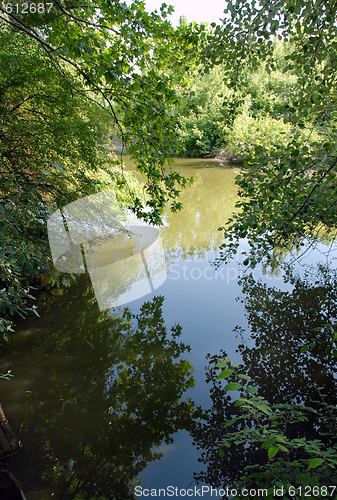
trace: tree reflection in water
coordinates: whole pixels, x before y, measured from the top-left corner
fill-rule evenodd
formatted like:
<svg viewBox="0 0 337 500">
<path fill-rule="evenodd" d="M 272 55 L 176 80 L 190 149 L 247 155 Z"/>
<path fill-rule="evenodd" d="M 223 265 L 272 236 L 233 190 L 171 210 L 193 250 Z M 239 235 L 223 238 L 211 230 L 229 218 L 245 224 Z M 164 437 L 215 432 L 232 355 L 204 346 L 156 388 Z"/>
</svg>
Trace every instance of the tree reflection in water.
<svg viewBox="0 0 337 500">
<path fill-rule="evenodd" d="M 34 339 L 30 349 L 31 370 L 35 375 L 31 393 L 25 406 L 14 418 L 22 424 L 19 433 L 26 452 L 15 457 L 14 472 L 18 471 L 23 456 L 38 457 L 43 463 L 43 486 L 58 499 L 133 499 L 133 480 L 147 464 L 160 456 L 151 449 L 163 442 L 173 442 L 172 435 L 180 429 L 190 429 L 192 416 L 196 410 L 191 400 L 181 401 L 181 395 L 194 384 L 191 364 L 180 357 L 190 347 L 177 340 L 182 328 L 175 324 L 168 333 L 164 323 L 162 312 L 163 297 L 155 297 L 141 307 L 140 313 L 136 315 L 125 309 L 120 317 L 113 316 L 109 311 L 99 311 L 90 286 L 84 278 L 80 278 L 83 288 L 77 297 L 73 297 L 74 288 L 62 291 L 50 311 L 47 304 L 38 325 L 44 334 Z"/>
<path fill-rule="evenodd" d="M 313 407 L 318 413 L 311 416 L 307 422 L 287 424 L 283 430 L 289 439 L 304 437 L 311 440 L 320 439 L 329 447 L 337 444 L 337 429 L 333 429 L 322 409 L 330 405 L 336 408 L 337 399 L 336 368 L 336 358 L 337 350 L 333 348 L 333 329 L 330 325 L 335 325 L 337 317 L 337 272 L 320 265 L 315 269 L 310 269 L 301 277 L 290 268 L 286 271 L 285 280 L 292 285 L 292 291 L 282 291 L 263 282 L 255 280 L 251 274 L 244 277 L 239 281 L 242 287 L 244 304 L 254 346 L 250 348 L 244 340 L 244 331 L 238 326 L 236 330 L 243 340 L 238 348 L 243 360 L 240 371 L 252 377 L 251 385 L 259 387 L 258 395 L 264 397 L 270 404 L 279 403 L 297 403 Z M 199 461 L 206 465 L 206 470 L 196 473 L 195 478 L 217 487 L 226 487 L 236 484 L 241 475 L 248 476 L 253 471 L 245 470 L 245 466 L 268 463 L 267 451 L 260 449 L 261 443 L 239 444 L 224 449 L 224 456 L 220 457 L 214 446 L 222 440 L 225 432 L 235 433 L 253 425 L 252 421 L 239 420 L 224 429 L 225 423 L 241 414 L 239 406 L 234 406 L 230 393 L 224 390 L 226 383 L 232 381 L 231 376 L 227 378 L 226 382 L 217 380 L 219 370 L 214 367 L 219 357 L 225 358 L 227 354 L 222 351 L 216 355 L 208 355 L 209 365 L 206 374 L 206 381 L 211 384 L 210 394 L 213 406 L 205 413 L 203 422 L 194 425 L 192 432 L 194 442 L 201 450 L 201 457 Z M 290 459 L 304 458 L 303 450 L 299 449 L 297 454 Z M 330 467 L 335 481 L 336 475 Z M 335 414 L 334 427 L 337 420 Z M 302 347 L 311 345 L 308 349 Z"/>
</svg>

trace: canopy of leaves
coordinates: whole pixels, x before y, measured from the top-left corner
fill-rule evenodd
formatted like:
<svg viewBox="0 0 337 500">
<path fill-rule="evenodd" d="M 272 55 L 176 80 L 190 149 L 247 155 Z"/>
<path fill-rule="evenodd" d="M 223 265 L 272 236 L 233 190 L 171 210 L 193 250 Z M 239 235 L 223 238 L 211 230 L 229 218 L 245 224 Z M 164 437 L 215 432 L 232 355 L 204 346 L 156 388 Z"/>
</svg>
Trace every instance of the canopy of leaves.
<svg viewBox="0 0 337 500">
<path fill-rule="evenodd" d="M 267 153 L 255 150 L 253 157 L 237 180 L 241 200 L 237 206 L 239 210 L 225 231 L 228 241 L 223 257 L 228 258 L 235 252 L 240 238 L 249 238 L 252 250 L 251 261 L 271 258 L 273 247 L 295 240 L 301 244 L 306 236 L 316 239 L 333 230 L 337 222 L 336 168 L 337 162 L 336 131 L 337 100 L 335 90 L 337 47 L 336 42 L 335 3 L 331 1 L 326 2 L 297 0 L 293 1 L 257 2 L 250 4 L 240 0 L 228 3 L 224 25 L 216 27 L 209 37 L 204 52 L 208 64 L 223 64 L 233 89 L 240 89 L 240 75 L 248 68 L 257 68 L 264 60 L 268 73 L 276 69 L 273 44 L 277 38 L 288 44 L 281 72 L 296 74 L 296 86 L 292 89 L 291 99 L 278 109 L 279 117 L 291 130 L 292 139 L 283 146 Z M 304 142 L 302 132 L 304 128 L 311 131 Z"/>
<path fill-rule="evenodd" d="M 163 6 L 160 14 L 146 12 L 144 2 L 137 0 L 129 5 L 118 1 L 86 1 L 71 3 L 53 2 L 52 9 L 41 14 L 17 14 L 0 6 L 0 18 L 3 24 L 23 33 L 44 51 L 57 71 L 67 80 L 67 70 L 72 72 L 77 80 L 71 84 L 74 89 L 80 82 L 83 95 L 100 100 L 117 132 L 134 158 L 139 169 L 147 178 L 148 204 L 152 210 L 145 213 L 141 199 L 135 199 L 134 208 L 137 214 L 153 222 L 160 223 L 160 213 L 167 200 L 172 199 L 172 209 L 181 208 L 175 199 L 186 180 L 174 172 L 165 172 L 164 164 L 177 148 L 174 129 L 165 107 L 176 100 L 170 79 L 183 80 L 196 55 L 198 38 L 187 26 L 174 30 L 166 18 L 171 9 Z M 172 66 L 174 77 L 165 76 L 161 70 L 168 65 Z"/>
<path fill-rule="evenodd" d="M 0 104 L 1 108 L 0 131 L 1 154 L 0 185 L 1 211 L 0 215 L 1 235 L 0 257 L 1 267 L 1 314 L 23 312 L 30 307 L 25 300 L 30 298 L 31 280 L 45 271 L 56 277 L 50 266 L 50 254 L 47 237 L 46 222 L 50 213 L 58 207 L 105 187 L 116 188 L 122 198 L 132 200 L 128 192 L 131 186 L 127 179 L 119 174 L 116 159 L 106 153 L 99 143 L 109 131 L 104 114 L 100 107 L 82 96 L 83 87 L 77 81 L 74 91 L 75 79 L 69 70 L 65 78 L 58 73 L 42 49 L 24 36 L 4 29 L 0 39 L 0 64 L 1 68 L 0 87 Z M 9 319 L 1 319 L 1 331 L 6 332 L 10 326 Z M 127 184 L 123 195 L 122 183 Z"/>
<path fill-rule="evenodd" d="M 121 2 L 84 2 L 63 4 L 57 1 L 42 12 L 22 14 L 9 4 L 0 6 L 0 63 L 1 67 L 0 88 L 1 119 L 0 124 L 1 155 L 0 159 L 1 233 L 0 271 L 1 287 L 1 331 L 6 335 L 11 329 L 11 322 L 6 315 L 24 312 L 35 307 L 31 305 L 32 280 L 45 271 L 57 278 L 51 267 L 45 222 L 52 211 L 78 198 L 107 188 L 115 189 L 120 201 L 151 222 L 160 224 L 163 207 L 171 198 L 173 211 L 182 207 L 175 199 L 187 181 L 177 173 L 165 170 L 164 165 L 176 146 L 174 130 L 166 110 L 167 102 L 174 102 L 176 98 L 170 79 L 163 74 L 162 68 L 171 61 L 175 71 L 172 80 L 180 81 L 188 67 L 181 64 L 184 55 L 189 52 L 191 63 L 196 52 L 196 40 L 186 27 L 175 32 L 165 19 L 167 12 L 163 6 L 161 15 L 147 13 L 142 2 L 137 1 L 128 6 Z M 142 191 L 114 155 L 106 152 L 102 146 L 111 134 L 119 134 L 145 178 L 145 187 Z M 169 41 L 175 45 L 175 57 L 171 59 L 168 50 Z M 151 209 L 143 211 L 146 205 Z"/>
</svg>

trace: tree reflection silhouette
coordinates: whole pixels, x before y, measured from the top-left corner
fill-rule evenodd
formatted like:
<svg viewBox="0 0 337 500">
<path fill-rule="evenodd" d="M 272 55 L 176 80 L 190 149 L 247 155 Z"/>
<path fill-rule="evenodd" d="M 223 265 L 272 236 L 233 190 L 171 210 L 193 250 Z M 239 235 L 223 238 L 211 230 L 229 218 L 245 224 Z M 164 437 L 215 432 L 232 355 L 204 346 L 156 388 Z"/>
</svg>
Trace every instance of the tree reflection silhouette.
<svg viewBox="0 0 337 500">
<path fill-rule="evenodd" d="M 333 445 L 337 440 L 322 409 L 329 405 L 336 406 L 337 401 L 336 366 L 336 359 L 332 345 L 333 328 L 326 325 L 336 324 L 337 312 L 337 272 L 320 265 L 315 269 L 308 269 L 301 277 L 288 267 L 284 279 L 292 285 L 292 291 L 282 291 L 275 287 L 254 279 L 251 274 L 240 279 L 243 295 L 242 301 L 244 305 L 250 329 L 250 335 L 255 343 L 251 349 L 244 340 L 245 332 L 238 326 L 235 330 L 243 339 L 238 348 L 243 360 L 240 371 L 252 377 L 251 385 L 259 387 L 259 396 L 263 396 L 270 403 L 302 404 L 315 408 L 317 412 L 308 421 L 289 425 L 283 430 L 289 438 L 302 437 L 309 439 L 320 439 L 328 445 Z M 258 444 L 239 444 L 225 450 L 225 457 L 220 457 L 214 446 L 223 439 L 224 433 L 229 431 L 235 435 L 239 430 L 253 426 L 252 421 L 241 420 L 223 429 L 226 422 L 241 414 L 239 406 L 233 406 L 233 400 L 228 392 L 224 388 L 226 384 L 216 378 L 220 371 L 214 367 L 220 357 L 225 358 L 227 354 L 222 351 L 216 355 L 207 355 L 210 360 L 206 375 L 206 381 L 211 384 L 210 394 L 212 401 L 212 408 L 205 413 L 203 422 L 195 424 L 192 433 L 194 442 L 201 450 L 201 457 L 199 461 L 206 465 L 206 470 L 196 473 L 195 478 L 218 487 L 226 487 L 234 484 L 243 475 L 250 475 L 245 466 L 255 464 L 265 464 L 268 460 L 266 450 L 261 450 Z M 302 346 L 310 344 L 311 348 L 304 352 Z M 228 376 L 227 382 L 234 381 Z M 297 458 L 301 458 L 300 448 Z M 313 328 L 321 330 L 313 332 Z"/>
<path fill-rule="evenodd" d="M 162 314 L 163 297 L 156 297 L 142 305 L 139 315 L 125 308 L 120 318 L 107 311 L 100 312 L 87 279 L 83 276 L 78 283 L 78 297 L 73 297 L 75 287 L 62 291 L 52 306 L 48 306 L 49 300 L 44 299 L 45 306 L 39 326 L 43 334 L 35 338 L 30 346 L 33 378 L 32 391 L 24 408 L 16 417 L 16 421 L 22 422 L 20 436 L 25 448 L 25 455 L 42 459 L 44 485 L 56 499 L 134 499 L 133 488 L 134 479 L 147 464 L 160 456 L 151 449 L 163 442 L 173 442 L 173 434 L 180 429 L 189 429 L 195 408 L 191 400 L 181 401 L 181 395 L 194 384 L 191 364 L 180 356 L 191 348 L 178 340 L 182 328 L 177 324 L 167 331 Z M 20 461 L 24 455 L 19 454 L 15 460 Z"/>
</svg>

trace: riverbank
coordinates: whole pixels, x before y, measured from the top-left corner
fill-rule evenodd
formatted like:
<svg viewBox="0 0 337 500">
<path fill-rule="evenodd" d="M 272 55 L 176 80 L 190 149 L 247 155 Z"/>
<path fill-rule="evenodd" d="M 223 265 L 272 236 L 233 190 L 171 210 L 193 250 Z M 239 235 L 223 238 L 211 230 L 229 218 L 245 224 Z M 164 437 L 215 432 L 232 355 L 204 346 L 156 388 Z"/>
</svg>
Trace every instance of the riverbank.
<svg viewBox="0 0 337 500">
<path fill-rule="evenodd" d="M 215 156 L 215 160 L 223 164 L 230 165 L 243 165 L 244 161 L 244 158 L 239 155 L 234 155 L 231 153 L 222 148 L 217 152 Z"/>
<path fill-rule="evenodd" d="M 239 155 L 235 155 L 223 148 L 222 148 L 217 151 L 216 155 L 212 154 L 202 157 L 203 159 L 206 158 L 213 159 L 223 165 L 230 166 L 244 165 L 244 158 Z M 106 144 L 103 144 L 103 147 L 109 151 L 113 151 L 114 153 L 118 155 L 127 153 L 127 146 L 116 136 L 110 136 L 110 142 Z M 193 158 L 188 156 L 185 158 Z"/>
</svg>

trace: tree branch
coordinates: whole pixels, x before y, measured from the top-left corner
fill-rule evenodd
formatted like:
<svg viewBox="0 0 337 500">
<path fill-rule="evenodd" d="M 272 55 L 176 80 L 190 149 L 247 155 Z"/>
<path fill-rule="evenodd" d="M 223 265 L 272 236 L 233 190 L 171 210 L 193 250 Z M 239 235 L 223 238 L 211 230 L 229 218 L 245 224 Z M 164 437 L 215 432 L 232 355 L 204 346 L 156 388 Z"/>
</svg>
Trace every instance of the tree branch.
<svg viewBox="0 0 337 500">
<path fill-rule="evenodd" d="M 66 9 L 59 0 L 54 0 L 54 2 L 60 9 L 64 14 L 76 21 L 80 23 L 86 24 L 93 27 L 97 28 L 104 29 L 111 31 L 120 36 L 120 33 L 116 30 L 110 27 L 105 25 L 101 25 L 85 20 L 79 18 L 75 15 L 67 11 Z"/>
<path fill-rule="evenodd" d="M 27 101 L 30 99 L 32 99 L 40 94 L 35 93 L 37 94 L 34 94 L 30 95 L 25 98 L 19 103 L 12 108 L 9 112 L 11 113 L 13 112 L 20 107 Z"/>
<path fill-rule="evenodd" d="M 321 183 L 323 180 L 332 170 L 337 164 L 337 157 L 336 159 L 333 163 L 324 173 L 313 187 L 305 200 L 299 208 L 287 223 L 286 227 L 290 226 L 289 225 L 297 216 L 303 209 L 306 205 L 312 196 L 315 191 Z"/>
</svg>

